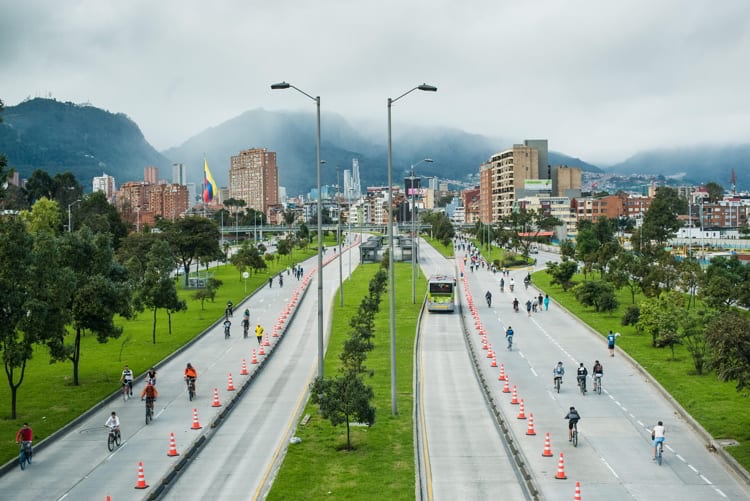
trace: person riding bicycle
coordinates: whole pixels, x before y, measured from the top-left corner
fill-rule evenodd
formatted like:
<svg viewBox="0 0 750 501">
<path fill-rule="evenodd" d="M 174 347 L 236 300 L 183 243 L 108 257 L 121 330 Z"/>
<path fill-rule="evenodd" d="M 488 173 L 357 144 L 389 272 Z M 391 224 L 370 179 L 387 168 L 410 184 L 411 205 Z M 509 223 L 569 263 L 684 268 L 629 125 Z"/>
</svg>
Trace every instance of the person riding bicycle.
<svg viewBox="0 0 750 501">
<path fill-rule="evenodd" d="M 515 313 L 519 311 L 519 302 L 517 298 L 514 298 L 513 302 L 512 302 Z"/>
<path fill-rule="evenodd" d="M 499 283 L 501 292 L 504 292 L 504 287 L 505 283 L 504 278 L 501 278 Z"/>
<path fill-rule="evenodd" d="M 514 286 L 515 282 L 513 277 L 511 277 L 510 280 L 509 284 L 510 292 L 513 292 L 514 290 Z"/>
<path fill-rule="evenodd" d="M 492 295 L 490 291 L 487 291 L 485 295 L 485 298 L 489 307 L 491 307 Z"/>
<path fill-rule="evenodd" d="M 148 382 L 140 394 L 141 400 L 146 400 L 146 406 L 152 409 L 154 402 L 158 396 L 158 392 L 155 386 L 149 382 Z"/>
<path fill-rule="evenodd" d="M 662 421 L 658 421 L 657 425 L 651 430 L 651 436 L 653 443 L 653 459 L 656 459 L 656 455 L 657 445 L 665 441 L 665 428 Z"/>
<path fill-rule="evenodd" d="M 156 373 L 157 375 L 155 368 L 151 367 L 147 373 L 146 378 L 146 382 L 147 384 L 156 385 Z"/>
<path fill-rule="evenodd" d="M 603 376 L 603 367 L 601 363 L 597 360 L 596 360 L 592 368 L 592 372 L 593 376 L 595 379 L 595 384 L 601 384 L 601 379 Z"/>
<path fill-rule="evenodd" d="M 228 300 L 225 312 L 227 317 L 232 317 L 233 315 L 233 304 L 231 300 Z"/>
<path fill-rule="evenodd" d="M 511 326 L 509 325 L 505 333 L 505 336 L 508 343 L 508 344 L 509 349 L 512 345 L 513 338 L 514 334 L 514 332 Z"/>
<path fill-rule="evenodd" d="M 230 334 L 231 322 L 228 318 L 226 318 L 223 324 L 225 337 L 230 337 Z"/>
<path fill-rule="evenodd" d="M 246 308 L 243 313 L 243 322 L 246 321 L 250 322 L 249 321 L 250 317 L 250 312 L 248 308 Z"/>
<path fill-rule="evenodd" d="M 17 431 L 15 442 L 28 450 L 28 458 L 30 462 L 30 460 L 32 453 L 33 429 L 28 425 L 28 422 L 24 422 L 22 427 Z"/>
<path fill-rule="evenodd" d="M 111 428 L 109 429 L 117 435 L 117 436 L 121 436 L 120 427 L 120 421 L 118 416 L 117 416 L 115 411 L 112 411 L 110 416 L 105 423 L 105 426 Z"/>
<path fill-rule="evenodd" d="M 187 383 L 192 382 L 194 389 L 195 387 L 195 383 L 197 379 L 197 372 L 195 368 L 188 362 L 184 372 L 184 378 Z"/>
<path fill-rule="evenodd" d="M 561 384 L 562 384 L 562 380 L 565 373 L 565 371 L 562 360 L 561 362 L 560 360 L 555 367 L 553 369 L 553 386 L 555 385 L 557 380 L 559 379 Z"/>
<path fill-rule="evenodd" d="M 125 365 L 121 375 L 120 382 L 128 387 L 129 396 L 132 396 L 132 392 L 133 374 L 132 370 L 126 365 Z"/>
<path fill-rule="evenodd" d="M 568 412 L 564 418 L 569 420 L 568 426 L 569 430 L 568 433 L 569 441 L 572 441 L 572 431 L 581 417 L 577 410 L 576 410 L 574 406 L 571 406 Z"/>
<path fill-rule="evenodd" d="M 524 282 L 525 289 L 529 289 L 528 288 L 531 283 L 531 279 L 530 275 L 528 275 L 524 278 L 523 282 Z"/>
<path fill-rule="evenodd" d="M 586 379 L 588 372 L 582 361 L 577 370 L 577 379 L 579 386 L 581 386 L 584 393 L 586 392 Z"/>
</svg>

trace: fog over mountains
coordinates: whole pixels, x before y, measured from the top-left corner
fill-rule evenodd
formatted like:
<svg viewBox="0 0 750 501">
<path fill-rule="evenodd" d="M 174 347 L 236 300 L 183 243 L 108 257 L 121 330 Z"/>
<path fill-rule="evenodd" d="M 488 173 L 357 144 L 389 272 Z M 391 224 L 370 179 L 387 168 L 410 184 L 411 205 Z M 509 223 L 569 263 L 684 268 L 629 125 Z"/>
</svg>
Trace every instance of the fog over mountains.
<svg viewBox="0 0 750 501">
<path fill-rule="evenodd" d="M 171 163 L 179 162 L 188 166 L 188 180 L 200 185 L 204 156 L 218 184 L 226 187 L 230 157 L 245 149 L 259 147 L 276 152 L 281 184 L 290 196 L 308 192 L 315 184 L 315 113 L 259 110 L 250 110 L 190 138 L 178 146 L 158 153 L 146 140 L 137 125 L 122 113 L 115 114 L 87 105 L 79 105 L 47 99 L 33 99 L 5 109 L 0 126 L 0 151 L 8 157 L 9 164 L 27 178 L 35 169 L 45 169 L 51 174 L 71 170 L 86 188 L 91 187 L 91 178 L 104 172 L 115 177 L 118 184 L 143 179 L 143 167 L 155 164 L 160 170 L 160 178 L 171 180 Z M 417 126 L 393 122 L 393 183 L 400 183 L 404 175 L 409 175 L 410 166 L 425 158 L 432 158 L 434 163 L 418 165 L 417 176 L 478 182 L 479 166 L 493 154 L 524 139 L 492 138 L 441 127 Z M 640 173 L 669 176 L 682 175 L 684 182 L 703 183 L 712 180 L 727 187 L 731 169 L 736 169 L 738 189 L 750 189 L 750 144 L 743 145 L 707 146 L 691 149 L 642 152 L 603 171 L 623 174 Z M 351 168 L 353 158 L 358 158 L 363 185 L 384 185 L 387 181 L 387 123 L 354 123 L 337 114 L 323 113 L 321 117 L 321 151 L 323 184 L 336 184 L 336 166 L 342 171 Z M 589 171 L 600 171 L 599 167 L 574 157 L 555 152 L 554 138 L 548 138 L 551 149 L 549 156 L 550 163 L 577 166 Z"/>
</svg>

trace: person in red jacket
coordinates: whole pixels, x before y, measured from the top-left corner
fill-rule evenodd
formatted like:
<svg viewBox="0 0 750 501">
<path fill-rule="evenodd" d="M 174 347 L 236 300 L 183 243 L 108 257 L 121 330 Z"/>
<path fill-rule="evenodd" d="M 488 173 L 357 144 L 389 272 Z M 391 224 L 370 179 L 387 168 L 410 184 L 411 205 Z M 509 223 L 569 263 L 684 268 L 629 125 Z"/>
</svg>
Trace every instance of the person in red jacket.
<svg viewBox="0 0 750 501">
<path fill-rule="evenodd" d="M 18 431 L 16 435 L 16 443 L 22 444 L 23 446 L 27 447 L 28 451 L 29 463 L 31 458 L 32 450 L 33 432 L 31 428 L 26 421 Z"/>
</svg>

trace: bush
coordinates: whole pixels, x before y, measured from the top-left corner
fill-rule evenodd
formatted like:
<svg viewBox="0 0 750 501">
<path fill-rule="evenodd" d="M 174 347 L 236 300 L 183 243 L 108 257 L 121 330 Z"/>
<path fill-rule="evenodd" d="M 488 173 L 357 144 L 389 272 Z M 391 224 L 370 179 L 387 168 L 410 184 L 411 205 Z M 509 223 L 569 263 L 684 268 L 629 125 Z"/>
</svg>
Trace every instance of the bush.
<svg viewBox="0 0 750 501">
<path fill-rule="evenodd" d="M 626 310 L 623 316 L 621 321 L 621 325 L 625 326 L 630 325 L 636 325 L 640 317 L 640 308 L 636 305 L 630 305 Z"/>
</svg>

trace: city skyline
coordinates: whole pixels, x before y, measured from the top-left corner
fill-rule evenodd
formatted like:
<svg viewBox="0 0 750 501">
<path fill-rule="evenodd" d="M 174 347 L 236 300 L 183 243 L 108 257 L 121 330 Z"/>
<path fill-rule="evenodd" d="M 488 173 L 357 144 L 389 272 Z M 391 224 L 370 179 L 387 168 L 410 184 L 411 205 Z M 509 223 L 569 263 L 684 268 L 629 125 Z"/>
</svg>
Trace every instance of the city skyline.
<svg viewBox="0 0 750 501">
<path fill-rule="evenodd" d="M 189 2 L 58 2 L 35 0 L 4 9 L 0 42 L 0 97 L 8 106 L 36 96 L 93 105 L 130 116 L 141 128 L 147 140 L 160 150 L 176 146 L 196 134 L 251 109 L 309 110 L 297 95 L 272 95 L 269 84 L 285 80 L 320 98 L 323 111 L 337 113 L 353 121 L 369 121 L 373 132 L 385 136 L 386 101 L 425 81 L 439 88 L 436 96 L 417 95 L 394 107 L 394 122 L 455 127 L 471 133 L 520 141 L 524 137 L 555 137 L 555 150 L 571 152 L 599 165 L 610 165 L 643 150 L 701 144 L 743 143 L 750 124 L 750 105 L 744 95 L 750 40 L 744 28 L 750 18 L 750 5 L 740 0 L 680 2 L 669 0 L 655 4 L 644 0 L 621 3 L 539 1 L 525 4 L 479 1 L 459 8 L 453 1 L 364 4 L 334 1 L 322 4 L 256 5 L 228 1 L 212 6 Z"/>
</svg>

